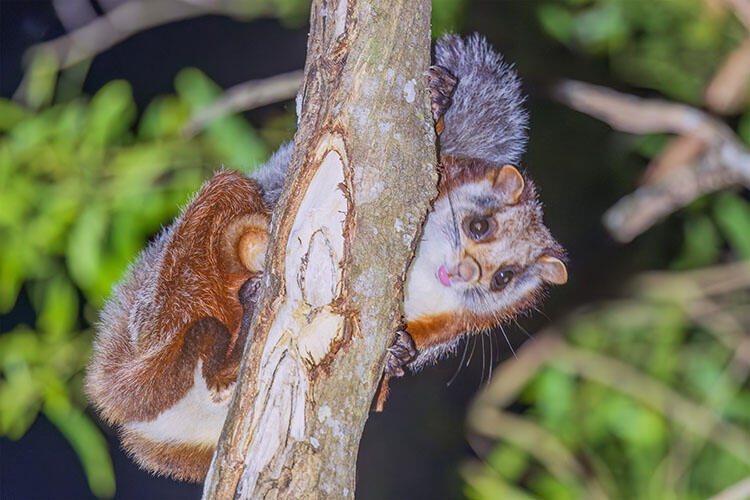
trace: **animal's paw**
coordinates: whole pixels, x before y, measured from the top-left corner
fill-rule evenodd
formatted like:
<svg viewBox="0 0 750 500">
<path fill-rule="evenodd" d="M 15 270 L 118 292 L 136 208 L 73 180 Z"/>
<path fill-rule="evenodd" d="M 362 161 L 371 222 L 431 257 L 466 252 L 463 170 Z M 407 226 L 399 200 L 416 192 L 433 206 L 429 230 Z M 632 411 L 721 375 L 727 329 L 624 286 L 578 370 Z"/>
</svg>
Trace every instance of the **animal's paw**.
<svg viewBox="0 0 750 500">
<path fill-rule="evenodd" d="M 389 349 L 389 354 L 385 370 L 387 375 L 391 377 L 400 377 L 404 375 L 404 367 L 417 357 L 417 351 L 412 338 L 407 332 L 398 330 L 396 339 L 394 343 Z"/>
<path fill-rule="evenodd" d="M 236 382 L 233 382 L 229 384 L 218 388 L 213 387 L 209 389 L 211 396 L 212 402 L 219 404 L 227 402 L 231 397 L 235 388 Z"/>
<path fill-rule="evenodd" d="M 455 89 L 458 80 L 446 69 L 440 66 L 433 65 L 428 70 L 428 75 L 431 99 L 431 105 L 438 135 L 442 132 L 442 117 L 447 111 L 451 104 L 451 97 Z"/>
</svg>

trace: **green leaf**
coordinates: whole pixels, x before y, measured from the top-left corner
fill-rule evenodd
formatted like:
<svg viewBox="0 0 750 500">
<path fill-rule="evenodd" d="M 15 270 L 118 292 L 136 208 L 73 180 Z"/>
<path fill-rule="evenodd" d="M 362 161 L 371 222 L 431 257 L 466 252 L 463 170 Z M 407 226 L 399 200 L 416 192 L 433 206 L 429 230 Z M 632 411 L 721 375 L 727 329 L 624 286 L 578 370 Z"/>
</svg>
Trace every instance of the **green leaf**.
<svg viewBox="0 0 750 500">
<path fill-rule="evenodd" d="M 72 332 L 78 317 L 78 294 L 70 281 L 61 274 L 56 274 L 46 284 L 42 307 L 37 317 L 37 328 L 41 331 L 50 334 L 54 339 Z"/>
<path fill-rule="evenodd" d="M 241 116 L 220 116 L 206 127 L 205 133 L 209 141 L 219 155 L 221 160 L 229 167 L 247 171 L 267 158 L 267 151 L 255 130 Z M 179 72 L 175 80 L 175 86 L 178 94 L 188 105 L 194 114 L 205 108 L 221 95 L 221 88 L 199 70 L 194 68 L 187 68 Z"/>
<path fill-rule="evenodd" d="M 717 261 L 721 248 L 721 241 L 714 225 L 710 218 L 704 215 L 690 216 L 684 223 L 684 239 L 682 251 L 679 256 L 672 264 L 672 268 L 677 269 L 685 269 L 698 267 L 711 264 Z"/>
<path fill-rule="evenodd" d="M 52 50 L 36 50 L 32 55 L 31 63 L 28 70 L 26 94 L 26 100 L 32 108 L 39 108 L 50 103 L 53 97 L 58 71 L 57 59 Z"/>
<path fill-rule="evenodd" d="M 114 472 L 106 441 L 101 432 L 91 419 L 79 410 L 71 405 L 66 393 L 60 388 L 56 389 L 49 390 L 45 398 L 44 414 L 61 432 L 72 446 L 81 461 L 90 489 L 99 498 L 112 498 L 115 493 L 115 483 Z"/>
<path fill-rule="evenodd" d="M 472 463 L 471 465 L 462 467 L 461 474 L 465 481 L 464 493 L 466 498 L 474 500 L 493 500 L 497 499 L 508 500 L 534 500 L 538 498 L 507 482 L 499 475 L 494 471 L 488 469 Z"/>
<path fill-rule="evenodd" d="M 18 439 L 23 436 L 35 419 L 41 404 L 41 388 L 33 376 L 29 364 L 39 358 L 40 346 L 34 333 L 25 328 L 19 328 L 0 337 L 0 364 L 3 376 L 0 380 L 0 434 L 13 439 Z"/>
<path fill-rule="evenodd" d="M 136 109 L 130 84 L 123 80 L 115 80 L 102 87 L 91 100 L 88 121 L 85 128 L 86 143 L 96 148 L 100 148 L 115 142 L 126 132 L 130 129 L 136 114 Z"/>
<path fill-rule="evenodd" d="M 37 190 L 40 196 L 34 207 L 36 212 L 27 225 L 28 236 L 27 240 L 29 246 L 36 248 L 45 253 L 58 255 L 64 251 L 65 239 L 72 223 L 73 223 L 78 215 L 82 201 L 81 186 L 72 179 L 61 179 L 53 185 L 45 185 L 37 186 Z"/>
<path fill-rule="evenodd" d="M 571 42 L 573 34 L 575 28 L 573 15 L 564 7 L 557 4 L 550 3 L 546 3 L 539 6 L 537 13 L 540 22 L 544 30 L 559 41 L 566 44 Z"/>
<path fill-rule="evenodd" d="M 714 215 L 719 226 L 722 232 L 727 239 L 733 251 L 742 258 L 746 259 L 750 257 L 750 204 L 735 193 L 723 193 L 716 201 L 714 208 Z"/>
<path fill-rule="evenodd" d="M 39 339 L 35 332 L 27 326 L 20 326 L 9 332 L 4 332 L 0 337 L 0 370 L 9 370 L 16 364 L 25 364 L 36 361 L 39 357 L 41 352 Z"/>
<path fill-rule="evenodd" d="M 540 474 L 531 481 L 531 488 L 538 493 L 543 498 L 559 500 L 577 500 L 581 498 L 580 492 L 556 478 L 546 474 Z"/>
<path fill-rule="evenodd" d="M 563 422 L 571 415 L 575 389 L 572 377 L 568 374 L 554 368 L 547 368 L 540 375 L 536 381 L 535 390 L 535 396 L 538 410 L 546 426 L 550 429 L 558 432 L 562 430 Z"/>
<path fill-rule="evenodd" d="M 662 443 L 666 435 L 666 428 L 662 419 L 650 410 L 633 402 L 627 398 L 618 396 L 612 398 L 608 408 L 609 425 L 612 432 L 624 440 L 636 446 L 656 446 Z"/>
<path fill-rule="evenodd" d="M 9 134 L 11 151 L 16 161 L 31 160 L 39 153 L 35 149 L 46 145 L 53 134 L 58 115 L 59 108 L 48 108 L 18 123 L 10 130 Z"/>
<path fill-rule="evenodd" d="M 189 110 L 186 104 L 181 100 L 174 96 L 168 96 L 166 97 L 159 97 L 155 99 L 147 106 L 139 123 L 138 132 L 139 137 L 143 139 L 152 139 L 178 135 L 181 129 L 187 121 L 189 117 Z"/>
<path fill-rule="evenodd" d="M 24 235 L 17 234 L 6 235 L 4 246 L 0 246 L 0 312 L 5 313 L 10 311 L 14 305 L 21 287 L 24 281 L 27 277 L 27 262 L 28 248 L 24 241 Z"/>
<path fill-rule="evenodd" d="M 517 481 L 521 476 L 525 470 L 529 462 L 529 457 L 527 453 L 512 445 L 502 443 L 495 447 L 487 457 L 487 463 L 500 474 L 511 481 Z"/>
<path fill-rule="evenodd" d="M 101 265 L 103 248 L 109 219 L 109 215 L 104 207 L 94 204 L 86 208 L 75 222 L 69 234 L 66 255 L 66 261 L 68 269 L 75 282 L 85 291 L 89 293 L 96 282 Z"/>
<path fill-rule="evenodd" d="M 576 38 L 585 45 L 595 49 L 611 48 L 622 45 L 628 34 L 628 27 L 624 13 L 616 2 L 607 2 L 585 10 L 576 16 L 575 31 Z"/>
<path fill-rule="evenodd" d="M 27 112 L 23 108 L 12 101 L 4 98 L 0 98 L 0 131 L 6 132 L 27 116 Z"/>
<path fill-rule="evenodd" d="M 54 131 L 54 135 L 58 142 L 56 143 L 57 149 L 64 147 L 68 147 L 73 150 L 78 147 L 78 141 L 86 129 L 86 125 L 89 118 L 89 109 L 87 103 L 82 99 L 77 99 L 55 107 L 59 110 L 59 114 L 55 122 Z"/>
</svg>

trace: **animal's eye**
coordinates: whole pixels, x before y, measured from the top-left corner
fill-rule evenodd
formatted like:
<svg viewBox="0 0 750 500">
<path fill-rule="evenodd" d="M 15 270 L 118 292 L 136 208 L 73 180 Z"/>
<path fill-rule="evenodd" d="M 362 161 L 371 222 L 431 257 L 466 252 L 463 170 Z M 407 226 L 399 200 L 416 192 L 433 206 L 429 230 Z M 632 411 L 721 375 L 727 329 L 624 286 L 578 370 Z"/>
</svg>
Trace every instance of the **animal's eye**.
<svg viewBox="0 0 750 500">
<path fill-rule="evenodd" d="M 485 216 L 477 216 L 467 220 L 464 224 L 465 232 L 475 241 L 479 241 L 487 237 L 494 227 L 494 220 L 491 219 Z"/>
<path fill-rule="evenodd" d="M 501 290 L 506 287 L 509 282 L 515 277 L 515 273 L 512 269 L 508 268 L 504 268 L 497 271 L 493 276 L 490 286 L 491 290 L 496 292 Z"/>
</svg>

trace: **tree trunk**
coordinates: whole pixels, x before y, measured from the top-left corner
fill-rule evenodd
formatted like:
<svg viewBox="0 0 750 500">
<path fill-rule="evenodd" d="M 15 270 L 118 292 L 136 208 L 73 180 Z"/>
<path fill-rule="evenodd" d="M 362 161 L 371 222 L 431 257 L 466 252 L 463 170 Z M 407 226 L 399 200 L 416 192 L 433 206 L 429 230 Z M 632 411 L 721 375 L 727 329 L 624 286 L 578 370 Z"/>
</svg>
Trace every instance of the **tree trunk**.
<svg viewBox="0 0 750 500">
<path fill-rule="evenodd" d="M 345 0 L 333 1 L 315 0 L 311 9 L 311 26 L 304 80 L 298 100 L 299 128 L 286 184 L 273 218 L 271 241 L 266 259 L 264 291 L 256 312 L 237 385 L 214 461 L 204 484 L 204 499 L 253 498 L 354 498 L 358 445 L 384 365 L 386 349 L 400 323 L 403 279 L 437 184 L 435 140 L 429 105 L 426 72 L 430 58 L 430 0 Z"/>
</svg>

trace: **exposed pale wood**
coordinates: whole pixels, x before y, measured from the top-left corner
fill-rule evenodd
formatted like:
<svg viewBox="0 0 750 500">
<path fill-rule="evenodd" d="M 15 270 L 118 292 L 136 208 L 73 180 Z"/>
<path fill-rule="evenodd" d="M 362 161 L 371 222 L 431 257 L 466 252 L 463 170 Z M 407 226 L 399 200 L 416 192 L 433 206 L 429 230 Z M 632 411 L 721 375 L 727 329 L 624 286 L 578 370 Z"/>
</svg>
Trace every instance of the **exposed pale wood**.
<svg viewBox="0 0 750 500">
<path fill-rule="evenodd" d="M 288 179 L 275 214 L 265 271 L 265 288 L 256 314 L 237 386 L 214 462 L 204 485 L 204 499 L 249 498 L 354 498 L 357 448 L 383 368 L 386 348 L 399 324 L 403 277 L 431 199 L 436 195 L 436 157 L 426 78 L 430 46 L 430 1 L 396 0 L 391 2 L 343 0 L 336 2 L 313 1 L 305 75 L 298 104 L 300 120 Z"/>
</svg>

